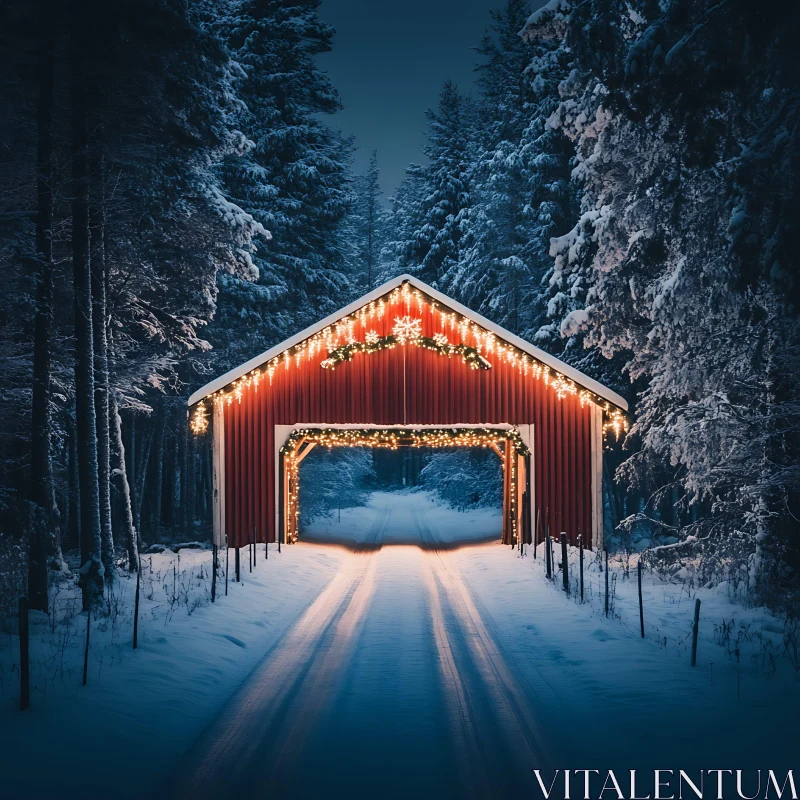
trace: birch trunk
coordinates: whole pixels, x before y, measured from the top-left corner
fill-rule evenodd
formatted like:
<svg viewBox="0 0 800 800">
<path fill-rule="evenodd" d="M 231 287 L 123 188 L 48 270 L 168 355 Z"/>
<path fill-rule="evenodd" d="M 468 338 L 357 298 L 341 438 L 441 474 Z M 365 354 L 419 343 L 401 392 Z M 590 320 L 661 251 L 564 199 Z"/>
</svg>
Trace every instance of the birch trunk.
<svg viewBox="0 0 800 800">
<path fill-rule="evenodd" d="M 95 195 L 90 212 L 91 246 L 91 279 L 95 388 L 94 392 L 98 457 L 98 485 L 99 493 L 102 559 L 107 581 L 113 580 L 115 573 L 115 559 L 111 512 L 111 467 L 108 347 L 106 299 L 105 226 L 105 213 L 103 193 L 103 166 L 101 156 L 97 153 L 92 160 L 92 179 Z"/>
<path fill-rule="evenodd" d="M 85 62 L 87 52 L 85 36 L 87 22 L 82 4 L 75 0 L 72 10 L 71 53 L 72 245 L 75 325 L 75 389 L 81 531 L 81 583 L 84 610 L 89 610 L 103 593 L 103 574 L 98 477 L 97 443 L 95 423 L 90 252 L 89 213 L 88 137 Z"/>
<path fill-rule="evenodd" d="M 122 542 L 128 559 L 129 571 L 133 572 L 138 569 L 139 558 L 138 536 L 134 523 L 132 500 L 126 465 L 126 455 L 122 432 L 122 423 L 116 398 L 112 391 L 109 396 L 110 408 L 110 414 L 113 426 L 113 434 L 115 461 L 113 472 L 122 501 Z"/>
<path fill-rule="evenodd" d="M 54 31 L 52 0 L 40 0 L 38 22 L 40 34 L 37 70 L 38 92 L 37 115 L 37 193 L 36 248 L 38 259 L 32 397 L 31 478 L 32 501 L 44 510 L 45 526 L 37 524 L 32 527 L 29 553 L 28 588 L 29 608 L 48 612 L 47 556 L 49 535 L 58 523 L 58 509 L 54 502 L 50 440 L 49 390 L 50 385 L 51 337 L 53 314 L 53 264 L 52 119 L 54 73 L 53 59 Z"/>
</svg>

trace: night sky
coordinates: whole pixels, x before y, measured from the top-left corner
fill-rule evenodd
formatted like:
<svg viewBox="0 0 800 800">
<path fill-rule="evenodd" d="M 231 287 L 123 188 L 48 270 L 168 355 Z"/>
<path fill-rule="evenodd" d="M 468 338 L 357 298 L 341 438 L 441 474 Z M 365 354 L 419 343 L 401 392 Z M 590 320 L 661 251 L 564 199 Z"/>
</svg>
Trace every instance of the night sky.
<svg viewBox="0 0 800 800">
<path fill-rule="evenodd" d="M 501 6 L 504 0 L 403 0 L 394 3 L 383 0 L 323 0 L 319 17 L 337 28 L 333 51 L 320 57 L 319 66 L 328 72 L 346 108 L 326 121 L 346 134 L 356 136 L 355 169 L 362 171 L 373 148 L 377 148 L 384 192 L 391 193 L 401 180 L 407 163 L 424 161 L 419 149 L 424 140 L 426 109 L 436 105 L 439 91 L 446 80 L 451 79 L 466 92 L 473 90 L 474 66 L 479 57 L 474 51 L 491 20 L 489 10 Z M 532 8 L 538 8 L 545 0 L 532 0 Z"/>
</svg>

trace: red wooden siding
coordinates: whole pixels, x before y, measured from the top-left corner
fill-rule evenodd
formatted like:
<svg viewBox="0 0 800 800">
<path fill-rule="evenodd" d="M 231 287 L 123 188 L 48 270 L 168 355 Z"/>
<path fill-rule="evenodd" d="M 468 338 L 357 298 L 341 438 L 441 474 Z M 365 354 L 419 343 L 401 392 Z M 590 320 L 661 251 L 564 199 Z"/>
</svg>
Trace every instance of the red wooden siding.
<svg viewBox="0 0 800 800">
<path fill-rule="evenodd" d="M 493 366 L 490 370 L 472 369 L 458 356 L 447 357 L 411 344 L 369 354 L 356 354 L 351 362 L 342 363 L 334 370 L 319 367 L 327 352 L 303 353 L 299 365 L 293 355 L 287 368 L 281 362 L 270 381 L 264 372 L 258 383 L 242 388 L 241 399 L 224 400 L 225 438 L 226 531 L 232 546 L 263 540 L 275 541 L 275 453 L 274 426 L 302 423 L 399 424 L 532 424 L 534 428 L 534 523 L 538 512 L 542 534 L 548 523 L 553 536 L 565 529 L 572 544 L 580 533 L 591 547 L 591 402 L 582 407 L 578 396 L 568 395 L 559 401 L 556 392 L 530 372 L 526 375 L 491 352 L 487 357 Z M 354 336 L 361 341 L 368 330 L 382 336 L 390 334 L 397 316 L 422 316 L 424 336 L 441 331 L 440 314 L 432 315 L 427 304 L 421 315 L 414 301 L 408 310 L 402 300 L 386 307 L 382 317 L 354 325 Z M 446 326 L 445 331 L 453 344 L 461 340 L 458 330 Z"/>
</svg>

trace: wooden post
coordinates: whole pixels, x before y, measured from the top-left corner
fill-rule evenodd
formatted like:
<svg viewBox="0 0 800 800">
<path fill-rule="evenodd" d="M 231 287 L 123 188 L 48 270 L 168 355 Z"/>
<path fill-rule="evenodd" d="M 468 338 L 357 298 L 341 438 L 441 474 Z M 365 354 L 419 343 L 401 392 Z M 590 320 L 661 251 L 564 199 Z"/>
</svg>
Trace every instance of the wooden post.
<svg viewBox="0 0 800 800">
<path fill-rule="evenodd" d="M 698 640 L 699 620 L 701 600 L 697 597 L 695 605 L 692 638 L 691 666 L 696 667 L 697 646 Z M 737 671 L 738 669 L 738 663 L 737 665 Z"/>
<path fill-rule="evenodd" d="M 133 628 L 133 649 L 138 649 L 138 624 L 140 600 L 140 588 L 141 566 L 141 556 L 139 556 L 136 581 Z M 151 573 L 152 571 L 152 555 L 151 557 Z"/>
<path fill-rule="evenodd" d="M 546 551 L 545 557 L 546 559 L 546 575 L 549 580 L 552 574 L 551 554 L 550 543 L 549 524 L 546 529 L 546 537 L 545 541 Z"/>
<path fill-rule="evenodd" d="M 88 661 L 90 638 L 90 623 L 91 607 L 87 611 L 87 626 L 85 647 L 83 671 L 83 678 L 82 685 L 87 686 L 88 670 Z"/>
<path fill-rule="evenodd" d="M 536 523 L 534 528 L 533 535 L 533 558 L 536 559 L 537 555 L 538 534 L 539 530 L 540 520 L 540 513 L 538 508 L 537 510 Z"/>
<path fill-rule="evenodd" d="M 21 596 L 18 601 L 19 619 L 20 672 L 20 711 L 25 710 L 29 707 L 30 697 L 30 674 L 29 651 L 29 602 L 27 597 Z"/>
<path fill-rule="evenodd" d="M 224 419 L 224 403 L 214 400 L 212 418 L 212 471 L 213 543 L 217 545 L 217 551 L 226 542 L 225 519 L 225 442 Z"/>
<path fill-rule="evenodd" d="M 609 586 L 608 563 L 608 553 L 607 549 L 604 549 L 605 561 L 605 616 L 608 617 L 609 611 Z"/>
<path fill-rule="evenodd" d="M 279 507 L 278 522 L 278 527 L 276 534 L 278 545 L 278 552 L 281 553 L 281 543 L 285 526 L 285 518 L 286 514 L 285 503 L 285 496 L 286 492 L 285 483 L 285 456 L 279 453 L 279 480 L 278 503 Z"/>
<path fill-rule="evenodd" d="M 580 533 L 578 537 L 579 543 L 579 562 L 580 584 L 580 598 L 582 604 L 584 601 L 584 549 L 582 536 Z"/>
<path fill-rule="evenodd" d="M 502 540 L 504 544 L 514 545 L 511 536 L 511 518 L 510 514 L 511 508 L 511 494 L 512 490 L 511 481 L 511 462 L 510 458 L 511 444 L 510 440 L 506 438 L 503 453 L 503 515 Z"/>
<path fill-rule="evenodd" d="M 226 559 L 225 576 L 225 597 L 228 593 L 228 584 L 229 562 L 229 551 L 227 533 L 225 536 Z"/>
<path fill-rule="evenodd" d="M 549 537 L 549 547 L 550 559 L 552 574 L 552 578 L 555 579 L 555 572 L 554 549 L 554 542 L 553 537 Z"/>
<path fill-rule="evenodd" d="M 249 566 L 249 572 L 252 573 L 253 567 L 253 546 L 251 541 L 248 546 Z"/>
<path fill-rule="evenodd" d="M 235 549 L 235 567 L 236 583 L 240 582 L 240 548 L 237 546 Z"/>
<path fill-rule="evenodd" d="M 565 592 L 569 597 L 569 579 L 568 554 L 566 532 L 561 532 L 560 537 L 561 542 L 562 564 L 562 569 L 563 587 Z"/>
<path fill-rule="evenodd" d="M 640 624 L 641 638 L 645 637 L 644 627 L 643 612 L 642 585 L 642 571 L 641 556 L 637 564 L 638 570 L 638 590 L 639 608 Z"/>
<path fill-rule="evenodd" d="M 211 602 L 214 603 L 216 598 L 216 589 L 217 567 L 217 545 L 212 543 L 212 569 L 211 592 Z"/>
<path fill-rule="evenodd" d="M 531 456 L 529 453 L 523 460 L 525 471 L 525 495 L 526 501 L 524 507 L 524 520 L 525 542 L 529 544 L 533 542 L 533 537 L 531 529 L 532 525 L 532 503 L 533 497 L 532 492 L 531 469 Z"/>
</svg>

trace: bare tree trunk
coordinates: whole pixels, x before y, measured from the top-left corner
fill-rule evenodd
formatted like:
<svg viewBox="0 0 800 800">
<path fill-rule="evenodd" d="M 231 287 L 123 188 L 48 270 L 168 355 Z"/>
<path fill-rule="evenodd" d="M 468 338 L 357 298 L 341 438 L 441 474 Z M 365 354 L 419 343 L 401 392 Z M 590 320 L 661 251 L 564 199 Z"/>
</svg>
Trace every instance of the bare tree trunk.
<svg viewBox="0 0 800 800">
<path fill-rule="evenodd" d="M 80 505 L 78 471 L 77 438 L 76 425 L 71 412 L 68 416 L 68 495 L 69 501 L 66 515 L 67 519 L 66 537 L 69 547 L 80 547 Z"/>
<path fill-rule="evenodd" d="M 603 458 L 603 486 L 607 498 L 612 519 L 612 524 L 615 529 L 622 519 L 619 509 L 619 501 L 617 495 L 617 490 L 612 471 L 608 463 L 608 458 Z"/>
<path fill-rule="evenodd" d="M 182 464 L 180 454 L 180 434 L 181 428 L 176 425 L 171 427 L 173 431 L 172 442 L 172 449 L 171 453 L 172 457 L 171 477 L 172 483 L 171 508 L 170 521 L 173 527 L 178 527 L 180 523 L 181 495 L 181 470 Z"/>
<path fill-rule="evenodd" d="M 45 514 L 45 526 L 38 522 L 32 526 L 29 553 L 28 588 L 29 607 L 48 612 L 47 560 L 49 533 L 58 524 L 58 509 L 54 502 L 50 440 L 49 390 L 50 382 L 50 353 L 53 312 L 53 264 L 52 119 L 54 73 L 53 59 L 54 37 L 54 11 L 51 0 L 40 0 L 38 22 L 40 34 L 37 69 L 38 91 L 37 118 L 37 191 L 36 246 L 38 259 L 37 290 L 35 323 L 32 398 L 31 481 L 33 502 L 42 508 Z"/>
<path fill-rule="evenodd" d="M 193 538 L 195 516 L 196 482 L 197 475 L 196 464 L 196 459 L 194 445 L 194 437 L 187 434 L 186 443 L 186 459 L 187 463 L 186 480 L 186 518 L 187 524 L 186 529 L 186 533 L 189 538 Z"/>
<path fill-rule="evenodd" d="M 75 316 L 75 383 L 81 529 L 81 581 L 84 610 L 89 610 L 103 593 L 103 574 L 98 475 L 97 442 L 95 422 L 90 251 L 87 101 L 84 59 L 87 54 L 85 32 L 88 24 L 82 2 L 75 0 L 72 7 L 71 57 L 72 189 L 72 249 Z"/>
<path fill-rule="evenodd" d="M 106 297 L 105 228 L 105 212 L 103 192 L 104 171 L 101 154 L 96 153 L 92 161 L 92 181 L 94 185 L 95 197 L 90 210 L 91 245 L 91 280 L 95 387 L 94 391 L 98 456 L 98 474 L 102 557 L 107 581 L 113 580 L 115 573 L 115 559 L 111 512 L 111 465 L 108 349 Z"/>
<path fill-rule="evenodd" d="M 134 502 L 134 521 L 137 532 L 141 532 L 141 514 L 148 467 L 153 438 L 153 430 L 151 429 L 147 434 L 146 442 L 142 443 L 140 434 L 137 450 L 139 454 L 138 462 L 136 466 L 136 478 Z"/>
<path fill-rule="evenodd" d="M 113 471 L 122 500 L 123 524 L 123 535 L 122 539 L 128 559 L 129 571 L 133 572 L 138 569 L 139 558 L 138 537 L 134 522 L 130 486 L 126 467 L 125 448 L 122 433 L 122 423 L 116 398 L 112 391 L 109 396 L 110 406 L 110 414 L 113 425 L 114 452 L 116 464 Z"/>
<path fill-rule="evenodd" d="M 188 530 L 189 520 L 188 500 L 189 494 L 188 486 L 189 480 L 189 464 L 188 429 L 185 425 L 180 431 L 179 437 L 181 468 L 181 482 L 180 489 L 181 493 L 180 510 L 180 527 L 184 533 Z"/>
<path fill-rule="evenodd" d="M 151 520 L 153 541 L 157 541 L 160 537 L 161 519 L 162 514 L 164 446 L 165 440 L 165 417 L 167 409 L 163 401 L 157 405 L 155 412 L 157 416 L 156 421 L 156 429 L 154 435 L 156 449 L 155 454 L 155 470 L 153 490 L 153 498 L 151 512 Z"/>
</svg>

